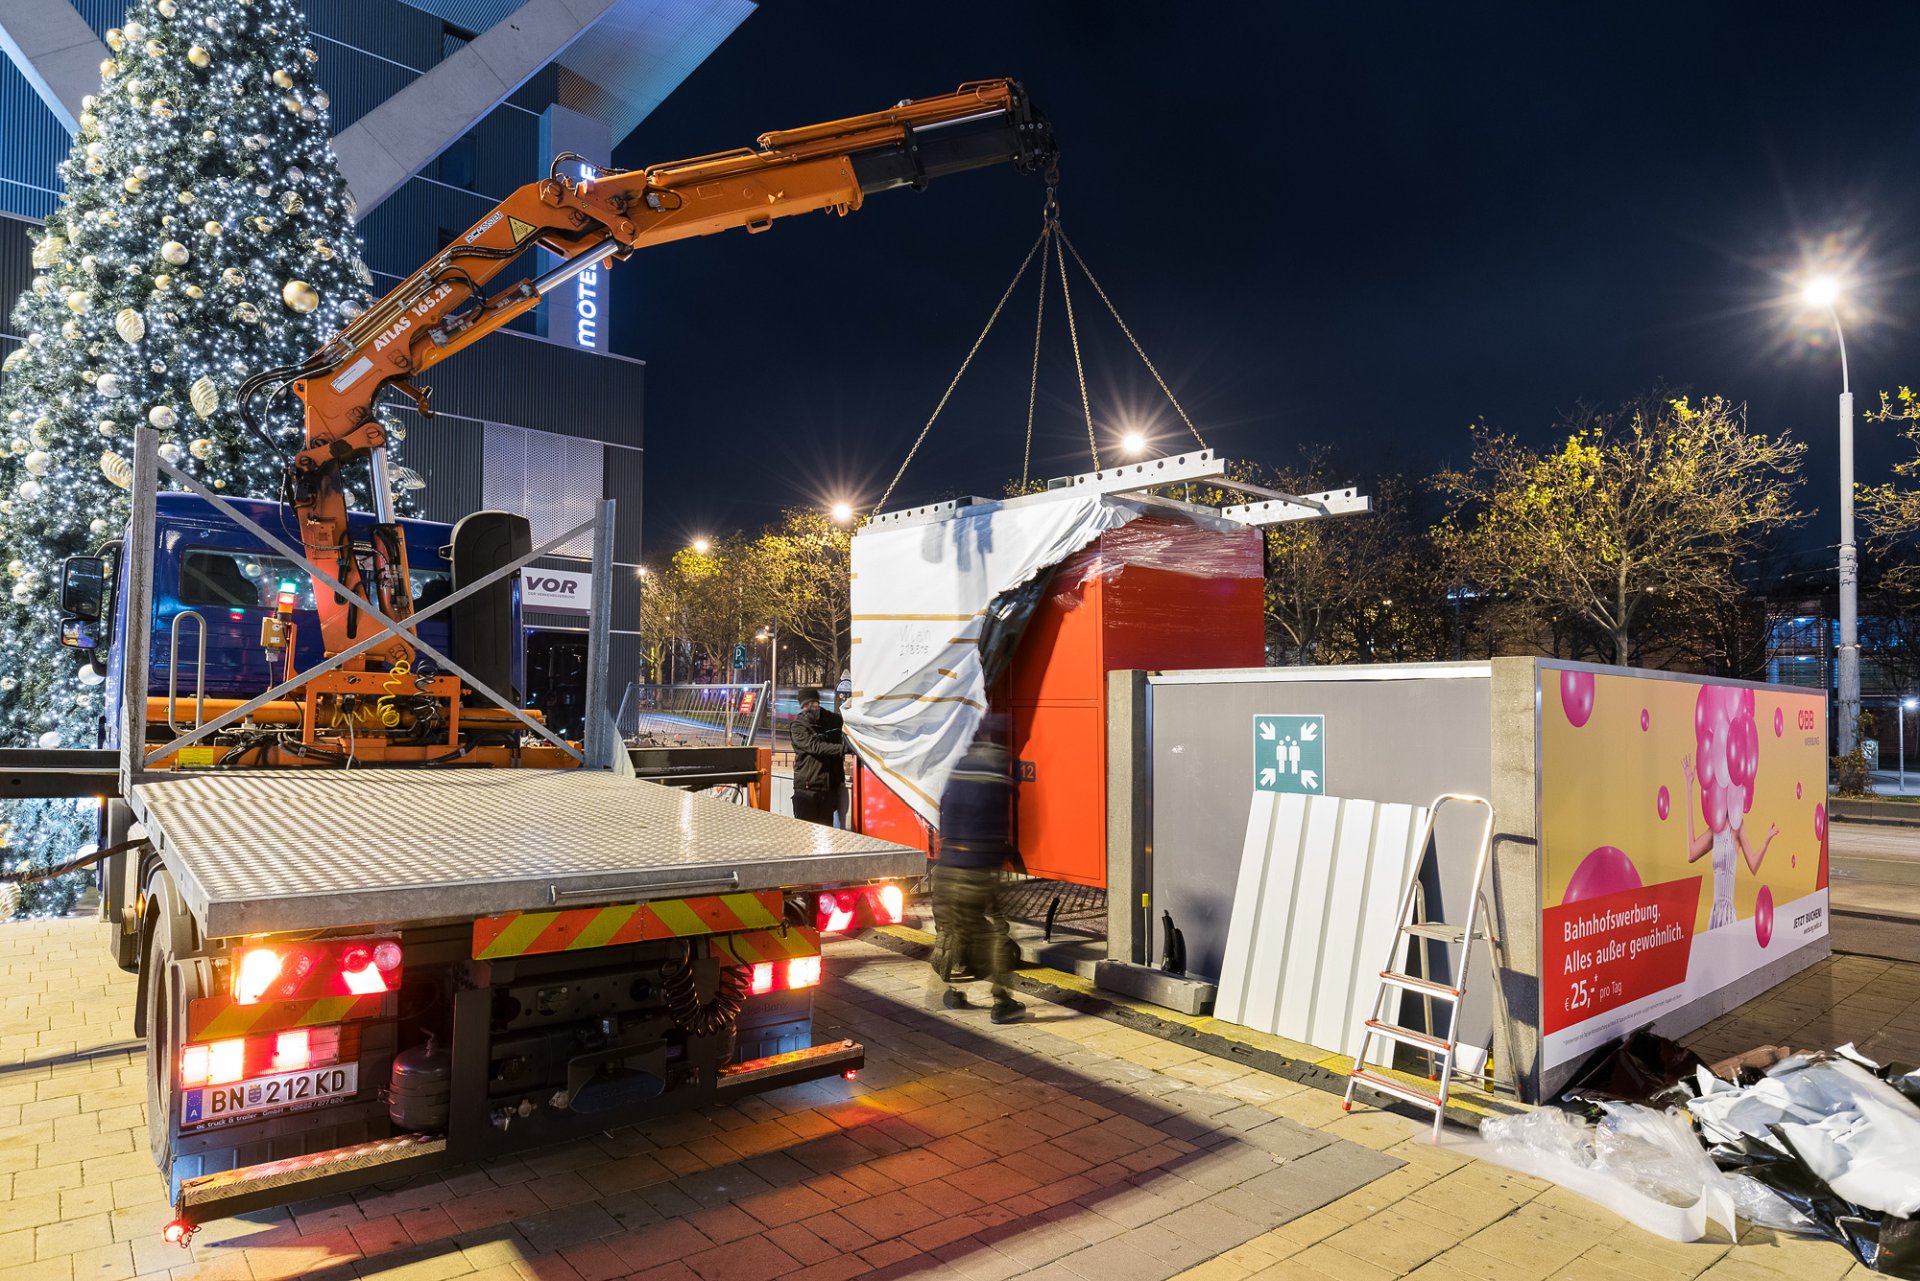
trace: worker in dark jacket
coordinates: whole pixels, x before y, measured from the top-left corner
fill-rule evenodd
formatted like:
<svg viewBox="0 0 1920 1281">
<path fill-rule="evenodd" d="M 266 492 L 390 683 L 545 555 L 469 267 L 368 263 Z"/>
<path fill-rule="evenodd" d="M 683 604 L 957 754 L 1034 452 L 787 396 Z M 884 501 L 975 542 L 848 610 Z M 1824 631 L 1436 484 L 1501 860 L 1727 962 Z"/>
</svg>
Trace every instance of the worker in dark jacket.
<svg viewBox="0 0 1920 1281">
<path fill-rule="evenodd" d="M 800 711 L 791 725 L 790 736 L 795 758 L 793 781 L 793 815 L 800 819 L 830 825 L 844 786 L 844 760 L 846 752 L 841 715 L 821 708 L 819 690 L 811 687 L 799 689 Z"/>
<path fill-rule="evenodd" d="M 999 900 L 1003 868 L 1013 855 L 1014 784 L 1004 716 L 990 715 L 955 769 L 941 797 L 939 855 L 931 871 L 933 912 L 936 935 L 931 961 L 937 979 L 946 985 L 942 1003 L 950 1010 L 973 1005 L 955 979 L 964 970 L 991 983 L 991 1021 L 997 1024 L 1019 1021 L 1026 1008 L 1011 995 L 1008 978 L 1017 956 Z"/>
</svg>

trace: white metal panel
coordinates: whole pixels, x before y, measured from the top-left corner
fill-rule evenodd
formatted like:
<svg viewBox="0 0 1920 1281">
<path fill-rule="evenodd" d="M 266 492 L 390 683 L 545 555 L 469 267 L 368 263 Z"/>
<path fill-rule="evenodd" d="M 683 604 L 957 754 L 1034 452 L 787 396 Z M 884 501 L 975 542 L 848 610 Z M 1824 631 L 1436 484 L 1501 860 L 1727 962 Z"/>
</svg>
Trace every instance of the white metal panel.
<svg viewBox="0 0 1920 1281">
<path fill-rule="evenodd" d="M 1392 948 L 1402 896 L 1418 862 L 1417 838 L 1425 818 L 1425 808 L 1352 799 L 1256 793 L 1250 804 L 1247 832 L 1229 927 L 1216 1013 L 1221 1019 L 1350 1055 L 1358 1047 L 1356 1030 L 1371 1011 L 1377 973 Z"/>
</svg>

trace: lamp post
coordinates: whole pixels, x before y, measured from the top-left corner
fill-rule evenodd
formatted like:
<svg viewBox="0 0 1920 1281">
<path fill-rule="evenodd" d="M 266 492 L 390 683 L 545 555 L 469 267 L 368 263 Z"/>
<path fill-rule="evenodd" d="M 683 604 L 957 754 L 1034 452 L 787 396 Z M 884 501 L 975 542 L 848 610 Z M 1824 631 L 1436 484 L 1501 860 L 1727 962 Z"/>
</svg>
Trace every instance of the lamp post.
<svg viewBox="0 0 1920 1281">
<path fill-rule="evenodd" d="M 1843 385 L 1839 400 L 1840 525 L 1839 562 L 1839 637 L 1837 661 L 1838 704 L 1837 746 L 1840 755 L 1850 754 L 1858 746 L 1858 721 L 1860 713 L 1859 652 L 1857 629 L 1857 554 L 1854 535 L 1853 400 L 1843 332 L 1837 310 L 1840 291 L 1838 283 L 1828 276 L 1809 281 L 1802 294 L 1807 303 L 1827 310 L 1839 350 Z"/>
<path fill-rule="evenodd" d="M 1900 743 L 1899 758 L 1900 762 L 1899 791 L 1902 796 L 1906 795 L 1905 762 L 1905 729 L 1906 713 L 1920 704 L 1920 698 L 1905 696 L 1899 702 L 1899 710 L 1898 727 Z"/>
<path fill-rule="evenodd" d="M 768 623 L 756 636 L 757 640 L 769 641 L 769 706 L 768 715 L 771 746 L 777 749 L 777 726 L 776 722 L 778 701 L 777 668 L 777 623 Z"/>
</svg>

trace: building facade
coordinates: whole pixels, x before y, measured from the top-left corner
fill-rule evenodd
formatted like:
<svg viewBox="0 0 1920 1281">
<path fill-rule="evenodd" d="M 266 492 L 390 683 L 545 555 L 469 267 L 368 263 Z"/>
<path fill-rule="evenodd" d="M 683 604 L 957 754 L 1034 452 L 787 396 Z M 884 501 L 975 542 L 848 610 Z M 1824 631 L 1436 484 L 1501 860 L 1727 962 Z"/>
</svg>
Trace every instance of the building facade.
<svg viewBox="0 0 1920 1281">
<path fill-rule="evenodd" d="M 331 99 L 336 152 L 359 207 L 359 227 L 377 293 L 396 285 L 515 189 L 546 174 L 552 157 L 567 150 L 606 165 L 616 145 L 755 9 L 750 0 L 304 0 L 322 85 Z M 419 516 L 449 522 L 482 508 L 527 514 L 537 545 L 590 517 L 597 497 L 617 502 L 611 659 L 614 696 L 638 670 L 645 365 L 610 334 L 606 295 L 620 284 L 602 271 L 583 274 L 508 329 L 440 365 L 420 380 L 433 388 L 434 418 L 425 420 L 404 404 L 389 407 L 407 436 L 396 452 L 427 484 L 415 494 Z M 126 19 L 127 0 L 0 0 L 0 213 L 0 358 L 22 339 L 7 331 L 6 311 L 31 281 L 27 233 L 56 207 L 78 97 L 97 88 L 97 54 L 83 47 Z M 557 722 L 577 715 L 585 662 L 585 619 L 569 602 L 587 598 L 585 541 L 541 562 L 547 582 L 528 581 L 529 691 Z"/>
</svg>

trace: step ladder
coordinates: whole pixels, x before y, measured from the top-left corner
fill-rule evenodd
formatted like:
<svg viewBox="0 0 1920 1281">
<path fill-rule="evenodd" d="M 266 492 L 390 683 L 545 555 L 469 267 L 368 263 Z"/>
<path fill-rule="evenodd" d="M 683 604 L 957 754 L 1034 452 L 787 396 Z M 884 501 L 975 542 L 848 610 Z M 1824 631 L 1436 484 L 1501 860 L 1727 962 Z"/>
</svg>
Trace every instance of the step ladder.
<svg viewBox="0 0 1920 1281">
<path fill-rule="evenodd" d="M 1403 899 L 1393 949 L 1386 968 L 1382 970 L 1371 1017 L 1366 1020 L 1342 1107 L 1350 1112 L 1356 1086 L 1364 1084 L 1375 1091 L 1434 1111 L 1432 1141 L 1438 1142 L 1454 1073 L 1461 1005 L 1477 939 L 1497 949 L 1498 943 L 1484 896 L 1494 822 L 1494 807 L 1486 798 L 1465 794 L 1444 794 L 1431 803 L 1421 833 L 1418 860 Z M 1427 921 L 1421 879 L 1429 866 L 1438 867 L 1435 827 L 1442 813 L 1454 805 L 1476 806 L 1484 810 L 1465 925 Z M 1438 1092 L 1423 1090 L 1368 1064 L 1376 1043 L 1385 1048 L 1381 1057 L 1372 1060 L 1382 1069 L 1391 1068 L 1394 1044 L 1402 1044 L 1426 1053 L 1433 1068 Z M 1450 971 L 1452 985 L 1429 978 L 1426 951 L 1431 941 L 1460 951 Z M 1401 1025 L 1396 1019 L 1407 993 L 1425 1000 L 1428 1028 L 1424 1031 Z M 1433 1004 L 1446 1006 L 1444 1037 L 1435 1034 Z M 1418 958 L 1421 974 L 1408 973 L 1400 967 L 1409 956 Z"/>
</svg>

